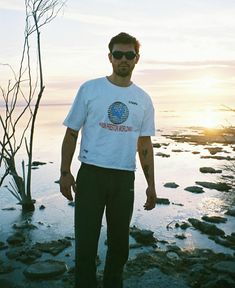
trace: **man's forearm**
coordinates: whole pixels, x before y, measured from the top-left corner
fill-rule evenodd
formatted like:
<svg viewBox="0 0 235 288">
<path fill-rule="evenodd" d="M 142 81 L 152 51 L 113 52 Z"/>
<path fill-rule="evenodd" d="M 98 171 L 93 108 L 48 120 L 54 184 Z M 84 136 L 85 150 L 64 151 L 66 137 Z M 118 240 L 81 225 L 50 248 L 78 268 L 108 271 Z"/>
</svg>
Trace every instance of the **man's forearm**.
<svg viewBox="0 0 235 288">
<path fill-rule="evenodd" d="M 78 132 L 68 128 L 65 135 L 62 146 L 61 163 L 61 173 L 63 176 L 67 176 L 65 174 L 70 172 L 71 163 L 72 161 L 76 146 L 77 139 L 78 135 Z"/>
<path fill-rule="evenodd" d="M 155 186 L 154 175 L 154 167 L 153 148 L 151 138 L 147 136 L 139 137 L 138 144 L 138 149 L 139 157 L 144 174 L 149 187 L 153 187 Z"/>
</svg>

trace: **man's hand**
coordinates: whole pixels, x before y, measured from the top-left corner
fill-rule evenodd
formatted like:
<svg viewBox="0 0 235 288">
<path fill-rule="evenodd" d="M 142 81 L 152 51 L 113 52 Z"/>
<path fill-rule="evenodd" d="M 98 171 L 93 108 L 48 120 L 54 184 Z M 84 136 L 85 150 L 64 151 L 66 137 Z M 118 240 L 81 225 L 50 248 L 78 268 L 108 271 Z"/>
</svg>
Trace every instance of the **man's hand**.
<svg viewBox="0 0 235 288">
<path fill-rule="evenodd" d="M 61 173 L 60 182 L 60 191 L 63 195 L 63 196 L 67 198 L 68 200 L 73 201 L 73 200 L 71 189 L 72 186 L 74 193 L 76 193 L 76 183 L 73 176 L 70 172 L 63 172 Z"/>
<path fill-rule="evenodd" d="M 156 201 L 157 198 L 155 188 L 148 187 L 146 190 L 147 200 L 145 204 L 144 205 L 145 210 L 152 210 L 154 207 L 155 209 Z"/>
</svg>

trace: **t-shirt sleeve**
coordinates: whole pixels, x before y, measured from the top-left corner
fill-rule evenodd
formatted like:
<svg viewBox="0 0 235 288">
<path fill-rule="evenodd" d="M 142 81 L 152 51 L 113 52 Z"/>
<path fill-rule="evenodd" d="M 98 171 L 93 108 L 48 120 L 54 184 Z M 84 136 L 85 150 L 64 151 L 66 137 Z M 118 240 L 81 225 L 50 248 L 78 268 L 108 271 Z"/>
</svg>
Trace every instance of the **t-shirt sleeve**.
<svg viewBox="0 0 235 288">
<path fill-rule="evenodd" d="M 144 110 L 144 115 L 141 128 L 140 135 L 141 136 L 154 136 L 155 134 L 155 118 L 154 114 L 155 114 L 153 105 L 151 99 L 149 98 L 151 97 L 147 98 L 145 112 Z"/>
<path fill-rule="evenodd" d="M 85 97 L 85 87 L 83 86 L 81 86 L 77 94 L 69 112 L 63 123 L 67 127 L 77 131 L 79 131 L 82 126 L 83 126 L 87 113 L 87 105 Z"/>
</svg>

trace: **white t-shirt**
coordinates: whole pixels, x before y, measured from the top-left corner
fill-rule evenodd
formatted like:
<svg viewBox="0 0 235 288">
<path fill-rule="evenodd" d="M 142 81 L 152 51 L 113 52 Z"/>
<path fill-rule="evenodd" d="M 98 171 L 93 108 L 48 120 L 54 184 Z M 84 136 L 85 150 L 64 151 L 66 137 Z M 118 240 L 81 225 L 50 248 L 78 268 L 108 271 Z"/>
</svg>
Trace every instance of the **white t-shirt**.
<svg viewBox="0 0 235 288">
<path fill-rule="evenodd" d="M 127 87 L 121 87 L 113 84 L 105 77 L 92 80 L 86 82 L 80 87 L 70 111 L 64 122 L 65 126 L 77 131 L 82 128 L 82 134 L 79 157 L 79 161 L 89 164 L 95 165 L 100 167 L 117 169 L 134 171 L 136 167 L 135 160 L 138 136 L 150 136 L 155 135 L 154 116 L 154 109 L 149 95 L 140 88 L 134 84 Z"/>
</svg>

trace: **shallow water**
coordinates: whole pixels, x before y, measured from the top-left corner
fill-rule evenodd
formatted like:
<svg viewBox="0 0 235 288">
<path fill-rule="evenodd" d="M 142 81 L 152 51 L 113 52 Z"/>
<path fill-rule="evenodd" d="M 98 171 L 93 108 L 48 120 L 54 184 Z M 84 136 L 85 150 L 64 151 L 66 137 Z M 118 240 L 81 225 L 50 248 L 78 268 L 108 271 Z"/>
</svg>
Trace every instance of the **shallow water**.
<svg viewBox="0 0 235 288">
<path fill-rule="evenodd" d="M 200 173 L 199 168 L 203 166 L 209 166 L 215 168 L 222 168 L 228 161 L 220 161 L 213 159 L 201 159 L 200 156 L 210 154 L 203 145 L 191 145 L 187 143 L 177 143 L 160 135 L 174 131 L 184 130 L 183 126 L 179 127 L 173 125 L 175 118 L 165 117 L 161 114 L 157 123 L 166 123 L 165 128 L 160 126 L 155 137 L 153 137 L 153 142 L 166 143 L 170 145 L 154 149 L 154 153 L 162 152 L 170 155 L 169 159 L 155 156 L 155 166 L 157 195 L 162 198 L 169 198 L 171 205 L 157 205 L 153 211 L 144 211 L 146 182 L 138 161 L 137 165 L 135 187 L 135 207 L 131 224 L 143 229 L 149 229 L 153 231 L 158 239 L 173 242 L 183 248 L 192 249 L 196 247 L 213 249 L 218 252 L 234 253 L 231 249 L 216 244 L 206 236 L 190 228 L 185 231 L 187 238 L 183 240 L 176 239 L 175 234 L 185 232 L 174 228 L 175 221 L 185 221 L 190 217 L 199 218 L 205 214 L 222 216 L 230 204 L 231 197 L 226 197 L 225 192 L 220 192 L 204 188 L 205 194 L 195 194 L 185 191 L 185 187 L 195 185 L 195 181 L 210 181 L 214 182 L 218 180 L 218 175 Z M 74 208 L 68 205 L 67 200 L 60 195 L 59 185 L 54 182 L 59 179 L 60 149 L 65 129 L 61 124 L 69 108 L 68 106 L 42 106 L 37 123 L 35 138 L 34 155 L 34 160 L 48 163 L 32 171 L 32 194 L 36 201 L 36 210 L 30 217 L 33 224 L 40 228 L 29 232 L 32 242 L 62 238 L 66 236 L 74 237 L 73 224 Z M 21 207 L 16 204 L 16 200 L 5 188 L 0 188 L 1 194 L 0 215 L 0 227 L 1 241 L 5 241 L 12 232 L 11 224 L 22 221 Z M 100 259 L 104 259 L 106 248 L 104 244 L 106 231 L 106 223 L 104 218 L 99 247 Z M 227 216 L 228 220 L 226 224 L 219 224 L 218 227 L 224 230 L 227 235 L 234 231 L 235 223 L 234 218 Z M 175 189 L 163 187 L 165 182 L 175 182 L 180 186 Z M 218 155 L 235 156 L 230 146 L 226 146 L 223 148 L 231 154 L 218 153 Z M 73 171 L 75 175 L 80 164 L 74 156 Z M 16 206 L 16 211 L 3 211 L 1 208 Z M 137 250 L 130 250 L 130 255 L 134 256 Z M 24 158 L 22 153 L 17 156 L 20 161 Z M 38 210 L 41 204 L 47 207 L 43 210 Z M 179 149 L 184 152 L 172 152 L 172 149 Z M 201 154 L 192 154 L 192 151 L 199 151 Z M 171 229 L 167 229 L 167 225 L 172 222 Z M 182 206 L 174 204 L 182 204 Z"/>
</svg>

